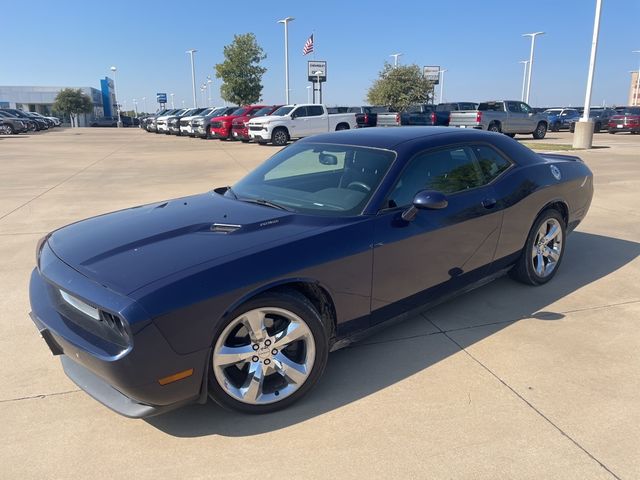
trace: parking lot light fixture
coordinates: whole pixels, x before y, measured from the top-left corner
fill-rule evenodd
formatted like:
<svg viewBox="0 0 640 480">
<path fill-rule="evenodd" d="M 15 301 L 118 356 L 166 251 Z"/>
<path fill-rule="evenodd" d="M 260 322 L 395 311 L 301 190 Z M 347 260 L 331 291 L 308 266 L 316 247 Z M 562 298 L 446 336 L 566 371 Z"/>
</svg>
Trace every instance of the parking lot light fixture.
<svg viewBox="0 0 640 480">
<path fill-rule="evenodd" d="M 633 100 L 633 106 L 640 106 L 639 97 L 640 99 L 640 66 L 639 66 L 636 79 L 635 94 Z M 633 50 L 632 53 L 636 53 L 640 54 L 640 50 Z"/>
<path fill-rule="evenodd" d="M 144 113 L 146 114 L 147 112 L 146 99 L 147 98 L 143 96 L 142 98 L 143 104 Z"/>
<path fill-rule="evenodd" d="M 590 121 L 590 111 L 593 79 L 595 67 L 598 43 L 602 0 L 596 0 L 596 5 L 591 50 L 586 91 L 585 96 L 583 117 L 575 124 L 573 142 L 573 148 L 591 148 L 593 140 L 593 125 Z"/>
<path fill-rule="evenodd" d="M 440 78 L 440 103 L 443 103 L 444 99 L 444 75 L 446 71 L 447 73 L 447 69 L 441 69 L 443 70 L 439 70 Z"/>
<path fill-rule="evenodd" d="M 197 108 L 196 86 L 195 77 L 195 72 L 194 55 L 197 50 L 195 49 L 191 49 L 186 51 L 186 53 L 190 55 L 191 66 L 192 80 L 192 88 L 193 104 L 193 108 Z"/>
<path fill-rule="evenodd" d="M 212 76 L 207 76 L 207 80 L 208 96 L 208 102 L 207 106 L 210 107 L 212 107 L 212 98 L 211 96 L 212 90 L 211 86 L 213 81 L 211 77 Z"/>
<path fill-rule="evenodd" d="M 276 22 L 278 23 L 284 24 L 284 32 L 285 54 L 285 94 L 286 104 L 290 103 L 289 75 L 288 54 L 288 23 L 294 20 L 294 17 L 287 17 Z"/>
<path fill-rule="evenodd" d="M 534 57 L 535 40 L 537 36 L 545 34 L 545 32 L 536 32 L 532 33 L 521 34 L 523 36 L 527 36 L 531 37 L 531 42 L 530 55 L 528 69 L 528 74 L 526 92 L 525 103 L 529 104 L 530 99 L 531 81 L 533 65 Z"/>
<path fill-rule="evenodd" d="M 117 127 L 122 127 L 122 124 L 120 110 L 118 101 L 117 90 L 117 69 L 115 66 L 111 66 L 110 69 L 113 73 L 114 77 L 114 88 L 115 104 L 117 115 Z"/>
<path fill-rule="evenodd" d="M 529 61 L 527 60 L 523 60 L 518 63 L 524 64 L 524 68 L 522 86 L 521 101 L 525 102 L 525 93 L 527 74 L 527 68 Z"/>
<path fill-rule="evenodd" d="M 394 58 L 394 67 L 397 67 L 398 65 L 398 61 L 399 57 L 403 55 L 403 53 L 396 53 L 394 54 L 389 55 L 389 56 Z"/>
<path fill-rule="evenodd" d="M 174 109 L 175 109 L 174 100 L 174 95 L 175 95 L 174 93 L 170 93 L 171 103 L 171 108 Z"/>
</svg>

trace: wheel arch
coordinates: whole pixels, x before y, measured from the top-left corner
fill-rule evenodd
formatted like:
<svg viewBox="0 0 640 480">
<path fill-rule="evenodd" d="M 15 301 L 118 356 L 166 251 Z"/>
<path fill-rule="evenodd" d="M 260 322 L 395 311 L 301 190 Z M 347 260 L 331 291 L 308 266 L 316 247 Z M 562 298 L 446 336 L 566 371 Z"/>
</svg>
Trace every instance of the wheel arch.
<svg viewBox="0 0 640 480">
<path fill-rule="evenodd" d="M 336 131 L 340 130 L 340 127 L 344 127 L 343 130 L 348 130 L 351 128 L 348 122 L 341 122 L 337 124 L 335 129 Z"/>
<path fill-rule="evenodd" d="M 225 311 L 221 318 L 225 318 L 232 312 L 243 304 L 259 295 L 270 292 L 293 290 L 304 296 L 311 302 L 327 325 L 330 341 L 333 342 L 337 328 L 337 316 L 335 303 L 328 287 L 315 279 L 301 277 L 294 278 L 282 279 L 275 282 L 269 283 L 247 292 L 231 304 Z"/>
<path fill-rule="evenodd" d="M 533 224 L 545 210 L 554 209 L 558 211 L 562 216 L 565 226 L 569 226 L 569 209 L 568 205 L 564 200 L 560 199 L 554 199 L 545 204 L 537 213 L 534 219 Z"/>
</svg>

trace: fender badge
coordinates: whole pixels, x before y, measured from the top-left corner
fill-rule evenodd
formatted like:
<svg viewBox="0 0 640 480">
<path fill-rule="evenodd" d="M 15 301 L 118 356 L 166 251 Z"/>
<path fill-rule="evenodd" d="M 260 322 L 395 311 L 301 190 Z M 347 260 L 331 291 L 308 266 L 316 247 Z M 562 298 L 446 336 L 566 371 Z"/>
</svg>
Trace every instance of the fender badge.
<svg viewBox="0 0 640 480">
<path fill-rule="evenodd" d="M 561 178 L 561 173 L 559 169 L 554 165 L 551 165 L 550 168 L 552 174 L 556 180 L 560 180 Z"/>
</svg>

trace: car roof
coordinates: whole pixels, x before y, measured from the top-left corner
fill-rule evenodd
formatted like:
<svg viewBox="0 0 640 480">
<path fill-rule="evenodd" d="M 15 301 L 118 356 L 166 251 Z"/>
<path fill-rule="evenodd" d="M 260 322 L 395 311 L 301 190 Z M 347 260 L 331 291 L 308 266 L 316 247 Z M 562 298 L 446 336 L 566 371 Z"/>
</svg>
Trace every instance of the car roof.
<svg viewBox="0 0 640 480">
<path fill-rule="evenodd" d="M 346 130 L 317 135 L 299 141 L 296 143 L 328 143 L 389 149 L 393 149 L 402 143 L 420 138 L 425 139 L 438 136 L 449 136 L 454 137 L 464 134 L 465 138 L 480 139 L 495 135 L 494 133 L 480 130 L 468 129 L 463 130 L 453 127 L 436 127 L 432 126 L 422 127 L 380 127 Z M 452 142 L 457 141 L 453 137 Z"/>
</svg>

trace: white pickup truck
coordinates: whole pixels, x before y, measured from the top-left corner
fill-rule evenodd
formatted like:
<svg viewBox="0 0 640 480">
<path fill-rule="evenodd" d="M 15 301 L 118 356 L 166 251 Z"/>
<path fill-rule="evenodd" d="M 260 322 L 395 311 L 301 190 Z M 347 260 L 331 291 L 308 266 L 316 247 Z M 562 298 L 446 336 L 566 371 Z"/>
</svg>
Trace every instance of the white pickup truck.
<svg viewBox="0 0 640 480">
<path fill-rule="evenodd" d="M 250 138 L 257 143 L 264 144 L 270 143 L 280 146 L 286 145 L 290 139 L 300 138 L 333 131 L 353 129 L 357 127 L 355 113 L 329 114 L 325 105 L 317 104 L 297 104 L 282 106 L 270 115 L 251 119 L 248 123 L 248 130 Z"/>
</svg>

